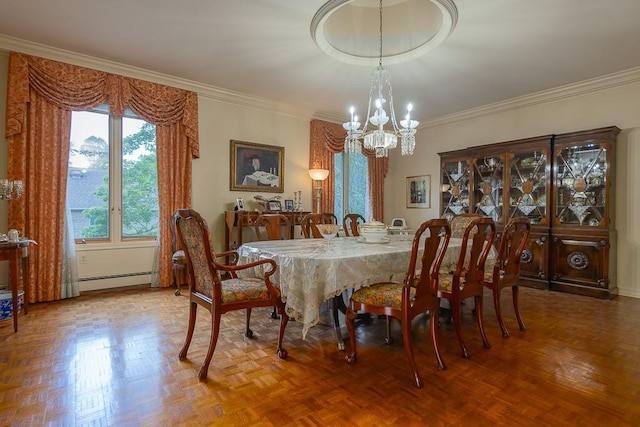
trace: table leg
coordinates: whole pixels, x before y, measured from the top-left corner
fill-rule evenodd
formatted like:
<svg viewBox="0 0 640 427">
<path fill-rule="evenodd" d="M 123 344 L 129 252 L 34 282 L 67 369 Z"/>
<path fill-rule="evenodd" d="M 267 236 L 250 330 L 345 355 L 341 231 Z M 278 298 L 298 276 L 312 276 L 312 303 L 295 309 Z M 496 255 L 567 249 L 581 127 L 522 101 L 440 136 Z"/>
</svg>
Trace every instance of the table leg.
<svg viewBox="0 0 640 427">
<path fill-rule="evenodd" d="M 22 277 L 22 282 L 24 294 L 23 308 L 25 316 L 28 312 L 29 297 L 28 278 L 28 248 L 26 247 L 21 249 L 22 253 L 21 257 L 22 261 L 21 271 Z"/>
<path fill-rule="evenodd" d="M 341 333 L 340 329 L 339 316 L 338 312 L 339 310 L 340 304 L 345 305 L 341 295 L 339 295 L 329 299 L 328 303 L 329 309 L 332 314 L 334 330 L 336 335 L 338 349 L 341 351 L 345 351 L 345 345 Z"/>
<path fill-rule="evenodd" d="M 16 248 L 12 253 L 10 257 L 9 265 L 10 271 L 10 283 L 12 294 L 12 312 L 14 328 L 14 332 L 18 332 L 18 290 L 19 286 L 18 277 L 18 256 L 19 252 Z"/>
</svg>

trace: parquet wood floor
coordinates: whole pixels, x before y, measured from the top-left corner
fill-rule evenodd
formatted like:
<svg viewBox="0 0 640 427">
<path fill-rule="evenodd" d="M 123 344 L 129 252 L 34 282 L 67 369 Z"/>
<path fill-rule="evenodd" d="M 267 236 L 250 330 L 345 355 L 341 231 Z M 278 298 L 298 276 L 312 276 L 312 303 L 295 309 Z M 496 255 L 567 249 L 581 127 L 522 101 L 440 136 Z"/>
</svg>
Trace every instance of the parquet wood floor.
<svg viewBox="0 0 640 427">
<path fill-rule="evenodd" d="M 485 321 L 492 349 L 484 349 L 469 307 L 463 309 L 464 332 L 472 359 L 462 359 L 453 326 L 445 323 L 440 329 L 441 350 L 449 369 L 438 372 L 425 319 L 419 317 L 415 324 L 415 347 L 425 386 L 415 389 L 397 325 L 394 325 L 395 344 L 384 346 L 385 326 L 383 318 L 358 327 L 359 359 L 353 367 L 344 362 L 344 352 L 339 352 L 328 320 L 310 331 L 306 341 L 301 340 L 301 325 L 290 322 L 284 341 L 290 358 L 283 362 L 275 354 L 277 323 L 269 318 L 270 309 L 254 310 L 252 318 L 253 340 L 242 337 L 243 312 L 224 314 L 221 336 L 205 383 L 197 380 L 197 372 L 206 351 L 209 334 L 209 314 L 201 310 L 188 361 L 180 362 L 177 357 L 187 326 L 188 304 L 186 295 L 174 296 L 172 289 L 135 288 L 82 295 L 75 299 L 30 306 L 29 314 L 20 318 L 20 330 L 15 335 L 10 327 L 0 328 L 0 426 L 404 426 L 625 426 L 640 425 L 640 299 L 619 297 L 611 301 L 525 288 L 521 290 L 521 309 L 528 331 L 519 332 L 505 293 L 505 317 L 512 336 L 503 340 L 487 293 Z"/>
</svg>

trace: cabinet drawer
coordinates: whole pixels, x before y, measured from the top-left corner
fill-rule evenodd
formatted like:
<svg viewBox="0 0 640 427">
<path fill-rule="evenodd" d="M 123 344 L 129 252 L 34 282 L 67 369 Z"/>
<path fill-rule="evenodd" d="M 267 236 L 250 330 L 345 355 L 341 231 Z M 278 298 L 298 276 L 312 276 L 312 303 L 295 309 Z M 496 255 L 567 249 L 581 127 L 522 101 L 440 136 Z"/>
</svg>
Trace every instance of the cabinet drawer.
<svg viewBox="0 0 640 427">
<path fill-rule="evenodd" d="M 590 287 L 596 290 L 601 289 L 606 290 L 609 286 L 609 279 L 608 275 L 610 242 L 608 236 L 573 236 L 552 235 L 550 261 L 552 289 L 565 290 L 562 284 L 575 284 L 583 287 Z"/>
</svg>

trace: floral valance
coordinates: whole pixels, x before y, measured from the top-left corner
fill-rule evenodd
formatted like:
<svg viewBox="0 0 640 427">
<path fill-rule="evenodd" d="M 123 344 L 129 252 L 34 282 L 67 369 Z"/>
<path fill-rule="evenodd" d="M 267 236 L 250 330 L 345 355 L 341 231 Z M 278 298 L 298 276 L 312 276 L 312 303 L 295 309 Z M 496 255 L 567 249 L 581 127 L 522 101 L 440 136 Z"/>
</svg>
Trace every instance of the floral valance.
<svg viewBox="0 0 640 427">
<path fill-rule="evenodd" d="M 197 96 L 194 92 L 59 62 L 23 54 L 12 52 L 10 56 L 6 124 L 6 137 L 22 133 L 25 125 L 27 106 L 29 99 L 29 89 L 35 90 L 57 107 L 72 111 L 86 110 L 108 102 L 111 114 L 122 116 L 128 107 L 144 120 L 159 126 L 180 123 L 189 141 L 192 157 L 199 157 Z"/>
</svg>

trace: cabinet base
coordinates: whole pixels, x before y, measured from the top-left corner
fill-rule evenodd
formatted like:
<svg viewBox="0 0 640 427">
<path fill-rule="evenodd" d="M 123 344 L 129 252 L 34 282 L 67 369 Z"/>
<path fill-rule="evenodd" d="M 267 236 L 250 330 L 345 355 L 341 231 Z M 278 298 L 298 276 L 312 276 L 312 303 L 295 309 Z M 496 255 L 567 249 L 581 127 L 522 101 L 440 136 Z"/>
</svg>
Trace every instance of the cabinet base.
<svg viewBox="0 0 640 427">
<path fill-rule="evenodd" d="M 604 299 L 611 299 L 617 296 L 617 288 L 609 289 L 603 289 L 586 286 L 582 286 L 574 283 L 554 282 L 550 282 L 549 289 L 553 291 L 557 291 L 587 296 Z"/>
<path fill-rule="evenodd" d="M 521 287 L 522 286 L 539 289 L 546 290 L 550 289 L 549 288 L 549 284 L 548 280 L 535 279 L 533 278 L 527 277 L 523 277 L 521 274 L 519 283 Z"/>
</svg>

